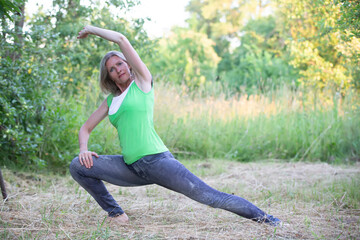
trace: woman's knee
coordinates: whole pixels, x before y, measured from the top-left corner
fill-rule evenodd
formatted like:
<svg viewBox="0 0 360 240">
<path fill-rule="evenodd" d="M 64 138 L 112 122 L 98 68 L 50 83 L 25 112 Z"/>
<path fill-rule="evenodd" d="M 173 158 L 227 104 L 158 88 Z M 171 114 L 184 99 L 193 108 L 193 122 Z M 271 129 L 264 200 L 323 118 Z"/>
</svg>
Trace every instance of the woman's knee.
<svg viewBox="0 0 360 240">
<path fill-rule="evenodd" d="M 77 171 L 78 171 L 81 166 L 80 162 L 78 157 L 75 157 L 70 164 L 69 169 L 70 172 L 73 177 L 74 175 Z"/>
</svg>

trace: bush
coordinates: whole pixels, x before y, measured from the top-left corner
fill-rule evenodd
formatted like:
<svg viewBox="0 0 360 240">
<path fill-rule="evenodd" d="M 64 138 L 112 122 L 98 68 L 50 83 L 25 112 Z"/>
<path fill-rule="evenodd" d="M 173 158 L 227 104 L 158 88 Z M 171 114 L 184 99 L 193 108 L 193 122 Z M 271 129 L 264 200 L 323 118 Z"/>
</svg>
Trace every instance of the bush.
<svg viewBox="0 0 360 240">
<path fill-rule="evenodd" d="M 29 166 L 34 164 L 41 168 L 46 164 L 44 160 L 39 157 L 38 153 L 40 146 L 44 140 L 43 135 L 45 128 L 45 124 L 49 119 L 49 114 L 48 107 L 51 102 L 51 97 L 54 93 L 53 89 L 57 86 L 56 72 L 54 72 L 50 66 L 55 62 L 48 59 L 44 60 L 43 55 L 38 52 L 34 44 L 28 42 L 25 47 L 29 50 L 24 52 L 22 46 L 17 45 L 3 39 L 0 46 L 1 57 L 0 92 L 0 153 L 2 157 L 0 164 L 4 164 L 4 162 L 11 162 L 17 165 Z M 15 57 L 8 52 L 12 53 L 16 52 L 21 53 L 21 57 Z M 15 33 L 8 33 L 9 37 Z M 34 56 L 37 56 L 36 60 Z"/>
</svg>

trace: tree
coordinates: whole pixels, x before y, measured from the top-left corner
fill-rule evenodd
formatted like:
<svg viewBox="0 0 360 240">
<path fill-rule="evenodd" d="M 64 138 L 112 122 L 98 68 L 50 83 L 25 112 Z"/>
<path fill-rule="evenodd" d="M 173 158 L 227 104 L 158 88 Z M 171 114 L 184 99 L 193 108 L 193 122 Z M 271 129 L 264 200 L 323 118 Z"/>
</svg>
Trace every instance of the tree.
<svg viewBox="0 0 360 240">
<path fill-rule="evenodd" d="M 59 167 L 64 168 L 77 150 L 76 135 L 79 120 L 77 115 L 64 114 L 77 106 L 67 104 L 84 98 L 84 95 L 92 84 L 97 87 L 98 66 L 102 57 L 106 52 L 115 48 L 114 44 L 109 43 L 99 38 L 90 38 L 81 42 L 76 40 L 77 33 L 85 23 L 106 27 L 125 33 L 135 46 L 142 46 L 140 53 L 151 52 L 151 42 L 142 28 L 144 21 L 140 19 L 130 22 L 118 17 L 121 11 L 110 11 L 108 6 L 98 6 L 92 1 L 87 6 L 78 0 L 53 0 L 54 8 L 47 12 L 40 9 L 27 24 L 31 30 L 25 32 L 20 30 L 23 23 L 15 24 L 7 20 L 2 22 L 2 26 L 7 35 L 1 39 L 0 46 L 1 63 L 0 76 L 0 144 L 1 164 L 15 164 L 20 166 L 43 167 Z M 133 1 L 109 0 L 104 3 L 115 7 L 130 7 Z M 21 57 L 10 57 L 8 53 L 21 53 Z M 79 91 L 83 94 L 74 94 Z M 22 38 L 17 37 L 22 33 Z"/>
<path fill-rule="evenodd" d="M 354 37 L 359 38 L 360 38 L 360 2 L 355 0 L 338 0 L 333 2 L 335 3 L 333 4 L 340 5 L 340 18 L 338 18 L 338 28 L 342 31 L 350 31 Z"/>
<path fill-rule="evenodd" d="M 261 17 L 250 20 L 242 29 L 243 34 L 240 39 L 241 45 L 234 50 L 231 54 L 224 56 L 218 66 L 218 71 L 222 79 L 233 94 L 240 92 L 244 89 L 248 94 L 259 90 L 264 93 L 272 89 L 278 88 L 284 85 L 289 85 L 296 81 L 297 77 L 296 71 L 288 63 L 289 57 L 287 53 L 281 33 L 277 26 L 276 18 L 272 15 L 267 17 Z"/>
<path fill-rule="evenodd" d="M 24 16 L 25 5 L 25 1 L 19 0 L 13 2 L 7 1 L 1 2 L 2 7 L 0 13 L 1 18 L 2 34 L 2 40 L 5 41 L 12 40 L 14 45 L 20 46 L 17 51 L 9 51 L 5 52 L 4 57 L 10 56 L 9 57 L 14 60 L 21 57 L 22 48 L 23 44 L 23 37 L 24 39 L 23 32 L 24 21 L 25 15 Z M 14 28 L 15 34 L 11 35 L 7 34 L 9 21 L 14 22 Z"/>
<path fill-rule="evenodd" d="M 215 43 L 204 34 L 181 28 L 174 29 L 172 34 L 169 38 L 161 40 L 158 59 L 153 66 L 154 72 L 161 72 L 167 79 L 169 81 L 179 84 L 183 83 L 192 90 L 197 89 L 206 85 L 215 80 L 216 77 L 215 72 L 217 64 L 220 60 L 213 48 Z"/>
<path fill-rule="evenodd" d="M 342 92 L 354 85 L 354 70 L 356 67 L 353 61 L 349 61 L 359 54 L 356 45 L 357 40 L 345 41 L 341 37 L 344 33 L 339 31 L 338 20 L 343 14 L 341 11 L 342 6 L 339 1 L 321 0 L 312 1 L 306 0 L 300 0 L 296 2 L 288 0 L 278 0 L 278 13 L 285 24 L 285 38 L 287 38 L 286 44 L 290 51 L 292 58 L 291 64 L 297 69 L 301 75 L 299 79 L 300 83 L 304 86 L 322 91 L 326 89 L 333 89 L 333 91 Z"/>
<path fill-rule="evenodd" d="M 247 17 L 246 12 L 249 12 L 245 10 L 250 8 L 254 5 L 245 0 L 234 1 L 232 0 L 219 1 L 213 0 L 191 0 L 186 8 L 189 13 L 190 11 L 190 17 L 187 21 L 191 30 L 204 33 L 205 34 L 216 43 L 214 48 L 219 56 L 221 57 L 229 51 L 230 39 L 238 37 L 239 31 L 244 23 L 244 21 Z"/>
</svg>

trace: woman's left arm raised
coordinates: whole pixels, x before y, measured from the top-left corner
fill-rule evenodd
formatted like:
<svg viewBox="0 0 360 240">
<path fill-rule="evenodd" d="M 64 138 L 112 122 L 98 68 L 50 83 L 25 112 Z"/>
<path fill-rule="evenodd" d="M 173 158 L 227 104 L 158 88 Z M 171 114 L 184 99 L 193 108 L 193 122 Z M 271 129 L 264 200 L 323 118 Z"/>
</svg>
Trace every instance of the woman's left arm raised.
<svg viewBox="0 0 360 240">
<path fill-rule="evenodd" d="M 132 69 L 132 71 L 135 75 L 135 80 L 137 84 L 141 89 L 142 91 L 147 92 L 151 90 L 151 85 L 152 77 L 150 72 L 147 67 L 143 62 L 127 38 L 121 33 L 110 30 L 100 28 L 88 25 L 83 28 L 79 33 L 78 38 L 86 38 L 90 34 L 96 35 L 107 40 L 118 44 L 128 63 Z"/>
</svg>

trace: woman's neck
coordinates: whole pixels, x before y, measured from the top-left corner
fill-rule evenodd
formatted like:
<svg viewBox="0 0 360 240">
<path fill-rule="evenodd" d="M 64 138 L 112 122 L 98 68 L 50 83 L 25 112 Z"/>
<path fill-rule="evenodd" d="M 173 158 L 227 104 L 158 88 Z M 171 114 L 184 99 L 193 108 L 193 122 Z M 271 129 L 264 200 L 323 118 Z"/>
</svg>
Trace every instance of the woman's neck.
<svg viewBox="0 0 360 240">
<path fill-rule="evenodd" d="M 123 84 L 120 84 L 116 83 L 117 87 L 120 89 L 121 93 L 125 91 L 127 89 L 131 82 L 131 78 L 129 78 L 129 80 Z"/>
</svg>

